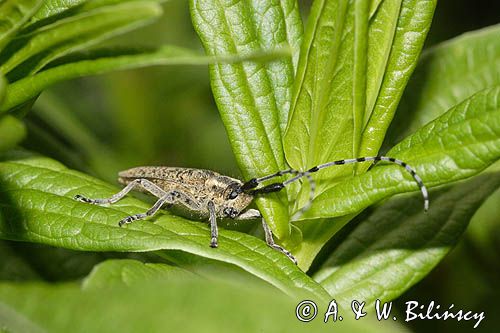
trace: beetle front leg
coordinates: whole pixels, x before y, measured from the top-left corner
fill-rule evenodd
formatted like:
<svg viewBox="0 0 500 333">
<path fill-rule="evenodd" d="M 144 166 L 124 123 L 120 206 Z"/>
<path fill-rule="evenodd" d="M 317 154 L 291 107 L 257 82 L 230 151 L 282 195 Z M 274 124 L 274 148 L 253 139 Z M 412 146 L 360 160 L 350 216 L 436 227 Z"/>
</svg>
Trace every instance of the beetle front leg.
<svg viewBox="0 0 500 333">
<path fill-rule="evenodd" d="M 284 254 L 297 265 L 298 264 L 296 259 L 295 258 L 291 253 L 281 246 L 275 243 L 274 240 L 272 232 L 266 222 L 264 218 L 262 218 L 262 225 L 264 230 L 266 242 L 269 246 L 283 253 Z"/>
<path fill-rule="evenodd" d="M 265 235 L 265 238 L 267 245 L 280 252 L 284 254 L 293 262 L 297 265 L 297 261 L 293 255 L 288 251 L 281 246 L 275 243 L 272 232 L 259 211 L 255 209 L 249 209 L 244 212 L 237 217 L 238 220 L 242 220 L 253 219 L 261 218 L 264 231 Z"/>
</svg>

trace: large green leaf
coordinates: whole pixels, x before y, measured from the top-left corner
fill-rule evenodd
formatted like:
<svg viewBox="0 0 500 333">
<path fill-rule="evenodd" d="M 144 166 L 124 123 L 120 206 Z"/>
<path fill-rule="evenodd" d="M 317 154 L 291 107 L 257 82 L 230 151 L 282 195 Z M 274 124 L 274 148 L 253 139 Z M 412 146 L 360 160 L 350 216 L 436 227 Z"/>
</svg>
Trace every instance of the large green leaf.
<svg viewBox="0 0 500 333">
<path fill-rule="evenodd" d="M 84 194 L 91 197 L 108 197 L 118 190 L 93 178 L 67 169 L 59 163 L 46 158 L 22 155 L 0 163 L 0 238 L 12 240 L 33 242 L 85 251 L 126 251 L 139 252 L 171 249 L 184 251 L 236 265 L 291 295 L 311 293 L 320 298 L 327 298 L 323 289 L 302 272 L 284 255 L 270 248 L 261 240 L 239 232 L 220 230 L 219 248 L 213 249 L 209 247 L 209 228 L 204 223 L 194 222 L 166 213 L 156 218 L 154 223 L 147 221 L 136 223 L 124 228 L 117 227 L 117 222 L 126 216 L 147 210 L 147 205 L 135 199 L 127 198 L 109 207 L 102 207 L 80 203 L 72 199 L 75 194 Z"/>
<path fill-rule="evenodd" d="M 500 84 L 500 24 L 480 30 L 468 33 L 449 41 L 440 44 L 424 52 L 417 68 L 408 85 L 395 118 L 388 135 L 388 143 L 393 144 L 440 115 L 455 105 L 481 90 Z"/>
<path fill-rule="evenodd" d="M 440 117 L 425 126 L 390 150 L 387 154 L 407 162 L 414 168 L 428 187 L 435 186 L 466 178 L 475 175 L 500 158 L 500 86 L 480 92 L 451 109 Z M 376 165 L 371 171 L 344 181 L 317 197 L 310 211 L 306 212 L 305 217 L 327 217 L 340 216 L 357 212 L 380 200 L 394 194 L 418 189 L 415 182 L 407 171 L 397 165 Z"/>
<path fill-rule="evenodd" d="M 7 48 L 1 59 L 0 72 L 8 73 L 23 63 L 20 73 L 24 76 L 37 71 L 49 62 L 64 55 L 93 45 L 103 40 L 145 24 L 163 13 L 160 6 L 151 2 L 132 2 L 119 5 L 104 7 L 60 20 L 24 35 L 18 36 Z M 19 72 L 16 77 L 20 76 Z"/>
<path fill-rule="evenodd" d="M 4 47 L 13 36 L 30 17 L 36 12 L 43 2 L 42 0 L 8 0 L 0 2 L 0 51 Z"/>
<path fill-rule="evenodd" d="M 500 172 L 489 172 L 467 181 L 431 192 L 434 207 L 425 215 L 418 201 L 418 195 L 407 196 L 395 198 L 377 208 L 344 240 L 314 277 L 340 302 L 347 302 L 353 299 L 363 299 L 369 307 L 377 299 L 388 301 L 396 298 L 430 272 L 457 242 L 474 214 L 483 201 L 500 186 Z"/>
<path fill-rule="evenodd" d="M 228 55 L 217 57 L 201 55 L 188 49 L 172 46 L 164 46 L 158 49 L 148 52 L 131 52 L 130 50 L 124 51 L 110 52 L 110 55 L 105 55 L 94 58 L 93 55 L 87 59 L 61 64 L 42 71 L 37 74 L 19 80 L 9 85 L 4 102 L 0 107 L 0 112 L 8 111 L 36 97 L 42 90 L 55 83 L 70 79 L 84 76 L 101 74 L 119 70 L 138 68 L 149 66 L 168 65 L 205 65 L 209 63 L 222 62 L 234 62 L 247 60 L 262 61 L 266 61 L 283 55 L 283 51 L 269 52 L 258 52 L 250 54 L 245 57 Z"/>
<path fill-rule="evenodd" d="M 0 284 L 0 322 L 10 332 L 164 332 L 281 332 L 303 332 L 305 327 L 316 332 L 331 332 L 333 325 L 340 330 L 350 332 L 380 333 L 385 332 L 405 332 L 404 328 L 391 322 L 380 322 L 366 318 L 356 321 L 346 312 L 343 321 L 324 323 L 322 312 L 325 308 L 318 303 L 318 311 L 316 319 L 307 323 L 300 322 L 294 315 L 299 299 L 292 300 L 267 288 L 247 288 L 197 279 L 182 279 L 184 280 L 159 281 L 129 286 L 118 285 L 113 287 L 83 290 L 77 285 L 17 284 Z"/>
<path fill-rule="evenodd" d="M 212 89 L 239 166 L 246 180 L 286 168 L 282 147 L 282 134 L 288 118 L 294 73 L 294 63 L 301 40 L 302 25 L 296 0 L 258 0 L 238 2 L 230 1 L 205 1 L 191 0 L 191 13 L 193 23 L 208 55 L 231 54 L 243 54 L 262 49 L 274 49 L 288 44 L 294 53 L 293 58 L 284 58 L 268 64 L 247 63 L 235 64 L 218 64 L 210 67 Z M 257 205 L 277 236 L 285 240 L 290 234 L 286 193 L 279 193 L 257 199 Z"/>
</svg>

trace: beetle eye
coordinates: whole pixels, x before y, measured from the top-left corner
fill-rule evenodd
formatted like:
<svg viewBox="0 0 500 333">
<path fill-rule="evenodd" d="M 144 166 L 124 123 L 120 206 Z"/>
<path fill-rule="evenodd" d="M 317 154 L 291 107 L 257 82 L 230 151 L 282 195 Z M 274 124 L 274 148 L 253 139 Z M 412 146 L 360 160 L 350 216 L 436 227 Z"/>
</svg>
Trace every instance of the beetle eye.
<svg viewBox="0 0 500 333">
<path fill-rule="evenodd" d="M 229 185 L 226 190 L 225 193 L 225 199 L 228 200 L 232 200 L 238 197 L 239 194 L 242 193 L 241 188 L 239 185 L 240 184 L 236 184 L 232 183 L 234 184 Z"/>
</svg>

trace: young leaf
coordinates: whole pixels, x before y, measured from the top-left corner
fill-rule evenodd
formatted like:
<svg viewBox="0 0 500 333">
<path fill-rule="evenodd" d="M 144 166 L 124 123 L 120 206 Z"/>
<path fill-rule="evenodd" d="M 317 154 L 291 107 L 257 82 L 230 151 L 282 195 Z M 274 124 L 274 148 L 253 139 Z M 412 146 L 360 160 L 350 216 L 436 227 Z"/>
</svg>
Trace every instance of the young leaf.
<svg viewBox="0 0 500 333">
<path fill-rule="evenodd" d="M 500 84 L 500 24 L 491 27 L 468 33 L 456 38 L 438 45 L 424 52 L 417 68 L 408 85 L 393 123 L 389 132 L 387 140 L 389 144 L 396 142 L 413 132 L 428 122 L 436 118 L 450 108 L 481 90 Z"/>
<path fill-rule="evenodd" d="M 431 24 L 437 0 L 403 0 L 389 56 L 384 72 L 378 74 L 383 76 L 373 110 L 367 110 L 367 123 L 364 129 L 361 145 L 357 156 L 368 156 L 377 155 L 385 136 L 387 130 L 393 118 L 398 104 L 407 83 L 415 67 Z"/>
<path fill-rule="evenodd" d="M 303 170 L 323 162 L 353 156 L 353 149 L 359 142 L 361 127 L 364 111 L 366 83 L 364 73 L 366 66 L 367 23 L 369 7 L 367 1 L 333 1 L 326 0 L 314 2 L 309 19 L 301 52 L 288 124 L 284 140 L 284 147 L 287 160 L 292 168 Z M 330 177 L 340 170 L 329 170 L 321 176 Z M 353 169 L 345 168 L 342 173 L 349 173 Z"/>
<path fill-rule="evenodd" d="M 74 200 L 73 195 L 82 194 L 91 197 L 108 197 L 117 192 L 117 189 L 83 174 L 67 169 L 55 161 L 45 158 L 20 155 L 16 158 L 0 163 L 0 238 L 12 240 L 34 242 L 76 250 L 93 251 L 122 251 L 137 252 L 173 249 L 180 250 L 236 265 L 291 295 L 310 293 L 321 298 L 328 297 L 323 289 L 302 272 L 283 254 L 270 248 L 261 240 L 239 232 L 220 230 L 219 248 L 213 249 L 209 247 L 209 228 L 203 223 L 190 221 L 167 213 L 157 217 L 154 221 L 141 221 L 122 228 L 118 227 L 117 222 L 129 215 L 146 211 L 149 206 L 135 199 L 127 198 L 109 207 L 103 207 L 81 203 Z"/>
<path fill-rule="evenodd" d="M 495 87 L 481 92 L 462 102 L 397 145 L 386 154 L 407 162 L 412 166 L 428 187 L 440 185 L 472 176 L 481 171 L 500 158 L 500 87 Z M 305 217 L 330 217 L 346 215 L 357 212 L 376 202 L 394 194 L 419 189 L 409 173 L 401 167 L 394 165 L 377 165 L 370 172 L 345 180 L 316 198 L 310 211 L 306 212 Z"/>
<path fill-rule="evenodd" d="M 367 76 L 366 108 L 363 121 L 363 127 L 366 125 L 376 103 L 390 56 L 399 19 L 403 0 L 395 1 L 380 1 L 376 11 L 373 12 L 373 16 L 371 16 L 368 35 L 368 44 L 367 67 L 366 78 Z"/>
<path fill-rule="evenodd" d="M 138 2 L 161 3 L 167 0 L 94 0 L 90 1 L 84 0 L 73 0 L 69 1 L 65 0 L 45 0 L 40 8 L 29 22 L 30 25 L 42 21 L 44 22 L 55 17 L 59 18 L 82 13 L 87 11 L 106 6 L 120 4 L 127 2 Z"/>
<path fill-rule="evenodd" d="M 369 307 L 377 299 L 388 301 L 396 298 L 430 272 L 457 242 L 467 226 L 471 218 L 484 200 L 500 186 L 500 172 L 488 172 L 468 181 L 431 192 L 434 204 L 427 214 L 423 213 L 418 201 L 418 195 L 407 196 L 395 198 L 374 210 L 340 245 L 314 277 L 340 302 L 347 302 L 353 299 L 363 299 Z"/>
<path fill-rule="evenodd" d="M 30 23 L 46 19 L 53 16 L 60 14 L 70 9 L 74 9 L 80 7 L 82 4 L 89 3 L 85 0 L 73 0 L 69 1 L 65 0 L 45 0 L 38 10 L 31 18 Z M 91 3 L 102 2 L 100 1 L 92 1 Z"/>
<path fill-rule="evenodd" d="M 64 55 L 93 45 L 105 39 L 135 28 L 148 22 L 161 14 L 161 8 L 156 4 L 148 2 L 132 2 L 119 5 L 100 8 L 78 15 L 72 16 L 36 30 L 26 35 L 21 35 L 9 45 L 1 56 L 3 62 L 0 66 L 0 72 L 8 73 L 22 63 L 21 74 L 17 73 L 16 78 L 25 76 L 38 71 L 49 62 Z M 12 74 L 9 78 L 13 82 Z"/>
<path fill-rule="evenodd" d="M 295 94 L 284 144 L 287 161 L 294 168 L 304 170 L 320 163 L 356 156 L 364 156 L 377 153 L 405 85 L 414 67 L 432 19 L 435 1 L 406 0 L 401 3 L 390 1 L 375 4 L 376 10 L 358 1 L 324 1 L 314 3 L 308 23 L 296 80 Z M 318 194 L 335 184 L 332 178 L 352 174 L 353 168 L 349 166 L 341 169 L 326 170 L 320 177 L 331 181 L 319 183 Z M 366 49 L 370 60 L 366 66 L 367 57 L 361 50 Z M 370 16 L 368 31 L 363 23 Z"/>
<path fill-rule="evenodd" d="M 245 179 L 259 176 L 287 168 L 282 148 L 282 135 L 288 116 L 294 72 L 294 63 L 291 58 L 284 58 L 271 63 L 216 64 L 210 67 L 212 89 L 239 166 Z M 296 50 L 301 41 L 302 25 L 296 0 L 257 0 L 240 2 L 226 1 L 207 1 L 191 0 L 191 13 L 193 23 L 208 55 L 231 54 L 244 54 L 261 49 L 270 50 L 289 45 L 292 49 L 296 59 Z M 256 199 L 257 205 L 278 238 L 285 239 L 290 233 L 286 193 L 279 193 Z"/>
<path fill-rule="evenodd" d="M 0 2 L 0 51 L 4 47 L 13 36 L 30 17 L 36 12 L 43 2 L 42 0 L 8 0 Z"/>
</svg>

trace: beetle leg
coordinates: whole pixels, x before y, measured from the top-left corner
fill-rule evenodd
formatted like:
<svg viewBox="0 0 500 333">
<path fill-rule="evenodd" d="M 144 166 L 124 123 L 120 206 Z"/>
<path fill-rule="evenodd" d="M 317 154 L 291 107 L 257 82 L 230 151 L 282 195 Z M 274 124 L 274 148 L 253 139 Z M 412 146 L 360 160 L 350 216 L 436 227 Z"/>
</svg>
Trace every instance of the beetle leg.
<svg viewBox="0 0 500 333">
<path fill-rule="evenodd" d="M 275 243 L 272 232 L 259 211 L 255 209 L 248 209 L 236 218 L 238 220 L 243 220 L 261 218 L 262 220 L 262 224 L 265 234 L 265 238 L 267 245 L 276 250 L 284 254 L 297 265 L 297 261 L 293 255 L 288 251 L 279 245 Z"/>
<path fill-rule="evenodd" d="M 125 224 L 128 224 L 133 222 L 134 221 L 143 219 L 152 216 L 157 213 L 158 210 L 166 203 L 173 203 L 175 200 L 175 195 L 171 192 L 161 198 L 155 202 L 155 204 L 148 210 L 144 213 L 141 213 L 129 216 L 119 221 L 118 225 L 121 227 Z"/>
<path fill-rule="evenodd" d="M 131 182 L 119 192 L 109 198 L 101 199 L 93 199 L 87 198 L 81 195 L 76 195 L 74 198 L 75 200 L 87 203 L 99 205 L 107 204 L 111 204 L 115 203 L 120 200 L 132 190 L 136 187 L 142 188 L 150 193 L 160 199 L 168 194 L 168 193 L 150 181 L 146 179 L 136 179 Z"/>
<path fill-rule="evenodd" d="M 207 206 L 209 211 L 209 218 L 211 230 L 211 240 L 210 247 L 214 248 L 218 247 L 218 232 L 216 216 L 215 206 L 213 202 L 209 201 Z"/>
<path fill-rule="evenodd" d="M 170 204 L 174 204 L 177 202 L 179 202 L 194 210 L 199 210 L 199 205 L 192 198 L 184 193 L 175 190 L 168 192 L 159 189 L 165 193 L 149 210 L 144 213 L 141 213 L 129 216 L 118 222 L 119 226 L 130 223 L 134 221 L 146 218 L 154 215 L 165 203 Z"/>
<path fill-rule="evenodd" d="M 262 225 L 264 230 L 266 242 L 269 246 L 283 253 L 284 254 L 297 265 L 297 261 L 293 255 L 288 251 L 279 245 L 274 242 L 274 240 L 272 232 L 267 224 L 264 219 L 263 217 L 262 219 Z"/>
</svg>

